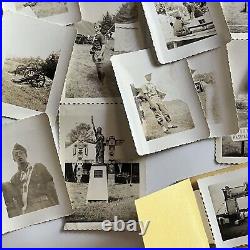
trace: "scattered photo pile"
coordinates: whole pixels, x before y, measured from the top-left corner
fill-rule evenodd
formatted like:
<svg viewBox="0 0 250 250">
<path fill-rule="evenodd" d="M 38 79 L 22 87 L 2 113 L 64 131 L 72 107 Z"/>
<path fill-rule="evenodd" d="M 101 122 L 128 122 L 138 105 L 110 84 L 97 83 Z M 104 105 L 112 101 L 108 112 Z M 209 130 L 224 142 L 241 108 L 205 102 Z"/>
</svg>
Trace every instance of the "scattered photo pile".
<svg viewBox="0 0 250 250">
<path fill-rule="evenodd" d="M 210 138 L 215 138 L 217 163 L 237 164 L 248 161 L 248 109 L 247 64 L 248 2 L 98 2 L 4 2 L 3 7 L 2 44 L 2 116 L 9 119 L 3 128 L 2 213 L 3 220 L 2 229 L 3 234 L 32 225 L 59 218 L 65 217 L 64 230 L 102 230 L 102 221 L 107 220 L 114 222 L 115 217 L 126 222 L 133 220 L 138 223 L 135 201 L 146 194 L 146 155 Z M 238 169 L 232 174 L 228 173 L 200 180 L 199 185 L 217 247 L 234 247 L 244 245 L 247 239 L 248 197 L 247 173 Z"/>
</svg>

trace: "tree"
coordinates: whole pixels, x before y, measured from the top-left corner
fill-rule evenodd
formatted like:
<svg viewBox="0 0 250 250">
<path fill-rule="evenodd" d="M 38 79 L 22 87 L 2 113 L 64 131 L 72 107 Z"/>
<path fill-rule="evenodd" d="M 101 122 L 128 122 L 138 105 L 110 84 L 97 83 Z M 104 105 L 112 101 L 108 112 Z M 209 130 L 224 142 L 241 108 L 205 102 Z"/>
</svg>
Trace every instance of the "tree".
<svg viewBox="0 0 250 250">
<path fill-rule="evenodd" d="M 122 4 L 122 5 L 115 16 L 114 17 L 114 21 L 117 23 L 132 23 L 137 21 L 138 17 L 138 3 L 136 3 L 130 2 L 132 3 L 128 3 Z"/>
<path fill-rule="evenodd" d="M 92 127 L 88 124 L 84 123 L 80 123 L 73 129 L 70 132 L 67 136 L 67 140 L 69 140 L 64 144 L 66 144 L 65 146 L 67 147 L 71 145 L 80 139 L 84 140 L 86 142 L 92 143 L 94 142 L 93 138 L 93 134 Z"/>
<path fill-rule="evenodd" d="M 114 24 L 113 18 L 109 13 L 108 11 L 103 17 L 103 20 L 101 22 L 101 32 L 104 36 L 105 35 L 110 32 L 114 32 L 115 29 Z"/>
<path fill-rule="evenodd" d="M 161 2 L 156 2 L 158 3 L 155 3 L 156 10 L 158 14 L 162 14 L 166 15 L 166 12 L 165 3 Z"/>
<path fill-rule="evenodd" d="M 59 58 L 59 53 L 53 52 L 41 63 L 41 67 L 43 72 L 45 75 L 46 76 L 52 80 L 54 79 L 54 77 L 56 70 Z"/>
</svg>

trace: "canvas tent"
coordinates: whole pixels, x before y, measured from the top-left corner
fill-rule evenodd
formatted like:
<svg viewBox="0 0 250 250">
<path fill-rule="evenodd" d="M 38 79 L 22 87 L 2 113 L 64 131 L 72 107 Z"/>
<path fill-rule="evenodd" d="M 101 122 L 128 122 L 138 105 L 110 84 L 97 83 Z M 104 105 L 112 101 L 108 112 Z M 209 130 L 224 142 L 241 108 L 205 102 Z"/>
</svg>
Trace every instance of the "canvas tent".
<svg viewBox="0 0 250 250">
<path fill-rule="evenodd" d="M 115 32 L 113 36 L 114 40 L 114 52 L 117 54 L 122 53 L 131 52 L 146 48 L 141 30 L 138 22 L 134 23 L 115 23 Z"/>
</svg>

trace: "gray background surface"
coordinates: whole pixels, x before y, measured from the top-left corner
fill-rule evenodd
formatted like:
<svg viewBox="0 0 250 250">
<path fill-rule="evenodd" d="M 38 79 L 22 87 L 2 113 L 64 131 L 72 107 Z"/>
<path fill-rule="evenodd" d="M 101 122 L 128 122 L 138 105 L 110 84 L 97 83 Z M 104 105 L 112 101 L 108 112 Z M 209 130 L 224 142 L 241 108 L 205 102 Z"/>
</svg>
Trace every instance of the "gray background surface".
<svg viewBox="0 0 250 250">
<path fill-rule="evenodd" d="M 2 246 L 6 248 L 29 247 L 55 247 L 60 248 L 70 247 L 74 248 L 93 247 L 143 247 L 143 243 L 141 238 L 137 233 L 123 232 L 122 233 L 116 232 L 65 232 L 62 230 L 63 226 L 63 219 L 57 220 L 33 226 L 17 231 L 2 236 Z M 147 157 L 146 178 L 147 193 L 151 193 L 167 186 L 179 180 L 202 173 L 212 171 L 224 166 L 218 165 L 214 160 L 214 139 L 205 140 L 165 151 Z M 1 122 L 6 123 L 13 121 L 5 118 Z"/>
</svg>

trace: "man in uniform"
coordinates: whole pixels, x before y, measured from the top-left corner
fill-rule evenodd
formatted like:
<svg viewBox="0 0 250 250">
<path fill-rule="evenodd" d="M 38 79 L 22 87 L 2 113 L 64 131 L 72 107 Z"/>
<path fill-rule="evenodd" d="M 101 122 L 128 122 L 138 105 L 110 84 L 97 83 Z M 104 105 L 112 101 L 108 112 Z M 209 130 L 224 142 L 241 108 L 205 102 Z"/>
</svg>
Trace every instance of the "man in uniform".
<svg viewBox="0 0 250 250">
<path fill-rule="evenodd" d="M 170 128 L 177 128 L 177 126 L 172 125 L 171 122 L 171 118 L 167 109 L 166 105 L 163 100 L 165 96 L 165 94 L 159 91 L 155 85 L 151 82 L 151 74 L 147 74 L 149 75 L 145 75 L 146 83 L 143 87 L 139 93 L 137 97 L 146 99 L 150 106 L 150 108 L 153 112 L 158 123 L 162 128 L 165 134 L 166 133 L 168 132 Z"/>
<path fill-rule="evenodd" d="M 94 25 L 95 31 L 95 35 L 93 39 L 92 46 L 90 53 L 92 55 L 92 59 L 96 66 L 98 77 L 101 82 L 103 82 L 105 75 L 103 67 L 104 59 L 104 54 L 106 42 L 104 35 L 101 32 L 101 25 L 98 23 Z"/>
<path fill-rule="evenodd" d="M 183 21 L 181 16 L 179 15 L 178 14 L 175 18 L 175 19 L 174 23 L 171 22 L 170 24 L 172 27 L 174 31 L 174 35 L 178 37 L 187 36 L 185 35 L 191 34 L 191 30 L 190 32 L 186 27 L 186 23 Z"/>
<path fill-rule="evenodd" d="M 39 163 L 32 165 L 27 161 L 27 150 L 23 146 L 19 144 L 15 144 L 12 153 L 13 159 L 17 164 L 18 170 L 16 174 L 11 178 L 10 185 L 17 195 L 12 198 L 13 203 L 18 204 L 20 210 L 20 214 L 28 213 L 53 206 L 58 205 L 59 203 L 56 191 L 54 185 L 53 178 L 46 168 L 43 164 Z"/>
</svg>

